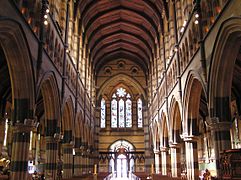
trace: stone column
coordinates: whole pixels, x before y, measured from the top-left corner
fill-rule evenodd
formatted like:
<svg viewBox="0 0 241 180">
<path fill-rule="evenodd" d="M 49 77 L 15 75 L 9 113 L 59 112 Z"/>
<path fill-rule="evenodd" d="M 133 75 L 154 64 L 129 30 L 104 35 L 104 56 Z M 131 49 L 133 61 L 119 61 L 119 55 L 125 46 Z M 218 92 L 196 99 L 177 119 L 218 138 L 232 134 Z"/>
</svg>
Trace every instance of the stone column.
<svg viewBox="0 0 241 180">
<path fill-rule="evenodd" d="M 155 158 L 155 173 L 158 174 L 160 173 L 160 151 L 159 150 L 155 150 L 154 152 Z"/>
<path fill-rule="evenodd" d="M 90 157 L 91 159 L 90 155 L 90 151 L 91 150 L 87 149 L 87 153 L 86 162 L 86 170 L 87 174 L 91 171 L 93 170 L 91 169 L 90 168 L 90 161 L 91 161 Z"/>
<path fill-rule="evenodd" d="M 40 161 L 40 163 L 43 163 L 41 164 L 45 163 L 46 158 L 45 155 L 45 139 L 43 134 L 40 135 L 39 150 L 39 156 L 38 161 Z"/>
<path fill-rule="evenodd" d="M 82 174 L 87 174 L 88 173 L 87 170 L 88 172 L 87 165 L 87 157 L 88 159 L 87 152 L 87 143 L 85 142 L 83 142 L 83 146 L 82 144 L 83 148 L 82 153 Z"/>
<path fill-rule="evenodd" d="M 198 160 L 197 143 L 197 138 L 194 136 L 187 136 L 185 137 L 184 137 L 186 153 L 186 159 L 187 175 L 187 179 L 190 180 L 199 180 L 199 173 Z"/>
<path fill-rule="evenodd" d="M 73 145 L 69 144 L 70 143 L 66 143 L 62 145 L 63 153 L 63 178 L 72 178 L 72 174 L 73 158 Z"/>
<path fill-rule="evenodd" d="M 181 177 L 181 173 L 180 160 L 181 160 L 180 157 L 180 148 L 178 144 L 173 143 L 170 145 L 171 155 L 171 167 L 172 177 Z"/>
<path fill-rule="evenodd" d="M 5 120 L 6 122 L 5 118 L 1 118 L 0 125 L 0 152 L 2 155 L 3 151 L 3 146 L 5 134 Z"/>
<path fill-rule="evenodd" d="M 167 174 L 168 172 L 168 148 L 166 147 L 161 147 L 160 149 L 162 162 L 161 169 L 162 175 L 169 175 Z"/>
<path fill-rule="evenodd" d="M 74 175 L 76 176 L 80 176 L 82 174 L 81 171 L 81 160 L 82 156 L 81 158 L 81 152 L 80 148 L 75 148 L 75 152 L 74 163 Z"/>
<path fill-rule="evenodd" d="M 58 149 L 58 145 L 56 140 L 51 136 L 47 136 L 46 138 L 45 136 L 46 148 L 46 152 L 45 150 L 46 155 L 45 172 L 45 176 L 46 178 L 50 178 L 55 179 L 57 176 L 57 167 Z"/>
<path fill-rule="evenodd" d="M 30 136 L 30 132 L 32 129 L 32 127 L 30 126 L 25 125 L 21 123 L 16 123 L 16 124 L 13 128 L 13 143 L 12 147 L 11 166 L 11 172 L 10 179 L 13 180 L 27 180 L 28 176 L 28 164 L 29 152 Z"/>
<path fill-rule="evenodd" d="M 145 141 L 145 172 L 150 173 L 151 171 L 151 165 L 154 161 L 154 158 L 151 151 L 152 151 L 150 145 L 150 139 L 149 126 L 148 121 L 149 123 L 148 116 L 148 110 L 146 106 L 143 106 L 143 113 L 144 127 L 144 131 L 145 137 L 144 135 Z"/>
<path fill-rule="evenodd" d="M 85 146 L 81 145 L 80 150 L 80 168 L 81 166 L 80 172 L 81 170 L 81 175 L 84 174 L 84 147 Z"/>
<path fill-rule="evenodd" d="M 219 161 L 220 157 L 220 153 L 224 151 L 223 150 L 231 149 L 231 139 L 230 134 L 231 122 L 218 122 L 218 118 L 212 118 L 210 123 L 211 131 L 211 135 L 213 139 L 214 146 L 214 150 L 215 154 L 214 153 L 215 158 L 214 160 L 216 164 L 217 174 L 219 178 L 220 176 L 221 172 Z"/>
<path fill-rule="evenodd" d="M 35 161 L 36 157 L 36 149 L 37 133 L 37 128 L 32 128 L 32 131 L 30 131 L 30 138 L 29 153 L 29 161 Z M 34 163 L 37 164 L 37 162 Z M 32 139 L 31 137 L 32 134 Z"/>
</svg>

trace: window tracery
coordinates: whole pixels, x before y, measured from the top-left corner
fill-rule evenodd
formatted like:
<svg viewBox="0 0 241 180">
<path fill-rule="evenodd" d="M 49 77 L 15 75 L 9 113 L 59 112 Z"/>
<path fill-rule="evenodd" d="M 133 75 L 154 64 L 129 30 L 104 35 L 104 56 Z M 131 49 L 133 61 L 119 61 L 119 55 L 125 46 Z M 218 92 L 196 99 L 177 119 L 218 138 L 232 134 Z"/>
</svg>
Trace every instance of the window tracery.
<svg viewBox="0 0 241 180">
<path fill-rule="evenodd" d="M 111 108 L 111 128 L 118 128 L 116 127 L 123 128 L 128 128 L 132 127 L 132 104 L 131 95 L 125 91 L 127 90 L 125 89 L 121 87 L 122 88 L 118 88 L 114 94 L 112 95 Z"/>
</svg>

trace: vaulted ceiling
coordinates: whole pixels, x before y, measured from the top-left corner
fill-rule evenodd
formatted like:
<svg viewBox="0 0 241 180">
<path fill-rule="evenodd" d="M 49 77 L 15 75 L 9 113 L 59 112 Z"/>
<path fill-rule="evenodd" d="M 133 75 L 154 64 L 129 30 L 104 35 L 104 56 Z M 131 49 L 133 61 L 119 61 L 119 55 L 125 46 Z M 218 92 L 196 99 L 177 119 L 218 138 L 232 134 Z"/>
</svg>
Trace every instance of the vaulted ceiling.
<svg viewBox="0 0 241 180">
<path fill-rule="evenodd" d="M 81 13 L 81 17 L 80 21 L 84 28 L 83 42 L 87 42 L 87 45 L 90 51 L 90 59 L 93 63 L 93 68 L 98 72 L 99 68 L 109 61 L 118 58 L 126 58 L 133 61 L 142 67 L 146 71 L 148 71 L 149 64 L 152 59 L 159 40 L 159 35 L 162 28 L 162 15 L 165 5 L 163 0 L 78 0 L 77 6 Z"/>
</svg>

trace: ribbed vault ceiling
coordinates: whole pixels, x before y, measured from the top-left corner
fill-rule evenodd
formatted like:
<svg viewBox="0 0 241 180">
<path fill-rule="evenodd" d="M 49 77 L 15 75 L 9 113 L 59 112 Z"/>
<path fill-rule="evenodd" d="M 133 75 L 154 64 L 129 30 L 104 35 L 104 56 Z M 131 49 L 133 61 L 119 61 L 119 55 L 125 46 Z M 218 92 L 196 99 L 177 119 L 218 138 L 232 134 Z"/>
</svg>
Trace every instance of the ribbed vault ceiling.
<svg viewBox="0 0 241 180">
<path fill-rule="evenodd" d="M 84 28 L 83 42 L 87 42 L 87 47 L 90 51 L 90 59 L 93 63 L 93 66 L 96 71 L 106 62 L 116 58 L 126 58 L 134 61 L 147 71 L 149 66 L 150 60 L 153 59 L 153 52 L 155 52 L 156 44 L 158 44 L 159 37 L 162 21 L 162 12 L 164 12 L 164 7 L 163 0 L 78 0 L 77 6 L 81 13 L 81 17 L 80 21 Z"/>
</svg>

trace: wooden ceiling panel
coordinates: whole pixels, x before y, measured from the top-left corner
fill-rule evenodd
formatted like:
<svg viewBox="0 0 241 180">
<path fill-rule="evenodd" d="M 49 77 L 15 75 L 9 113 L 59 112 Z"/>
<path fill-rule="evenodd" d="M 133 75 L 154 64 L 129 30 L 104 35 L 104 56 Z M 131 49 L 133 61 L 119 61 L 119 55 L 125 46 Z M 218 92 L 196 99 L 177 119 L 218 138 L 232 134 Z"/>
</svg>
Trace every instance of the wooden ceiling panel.
<svg viewBox="0 0 241 180">
<path fill-rule="evenodd" d="M 155 52 L 156 44 L 155 40 L 159 39 L 159 30 L 162 24 L 162 15 L 165 8 L 165 2 L 162 0 L 80 0 L 76 3 L 81 15 L 80 22 L 84 29 L 83 38 L 83 42 L 87 42 L 87 48 L 89 49 L 94 69 L 97 70 L 99 65 L 104 63 L 108 58 L 105 57 L 118 58 L 124 58 L 116 56 L 124 56 L 133 60 L 136 58 L 135 62 L 140 64 L 144 69 L 148 71 L 148 67 L 151 59 L 153 59 L 153 52 Z"/>
</svg>

